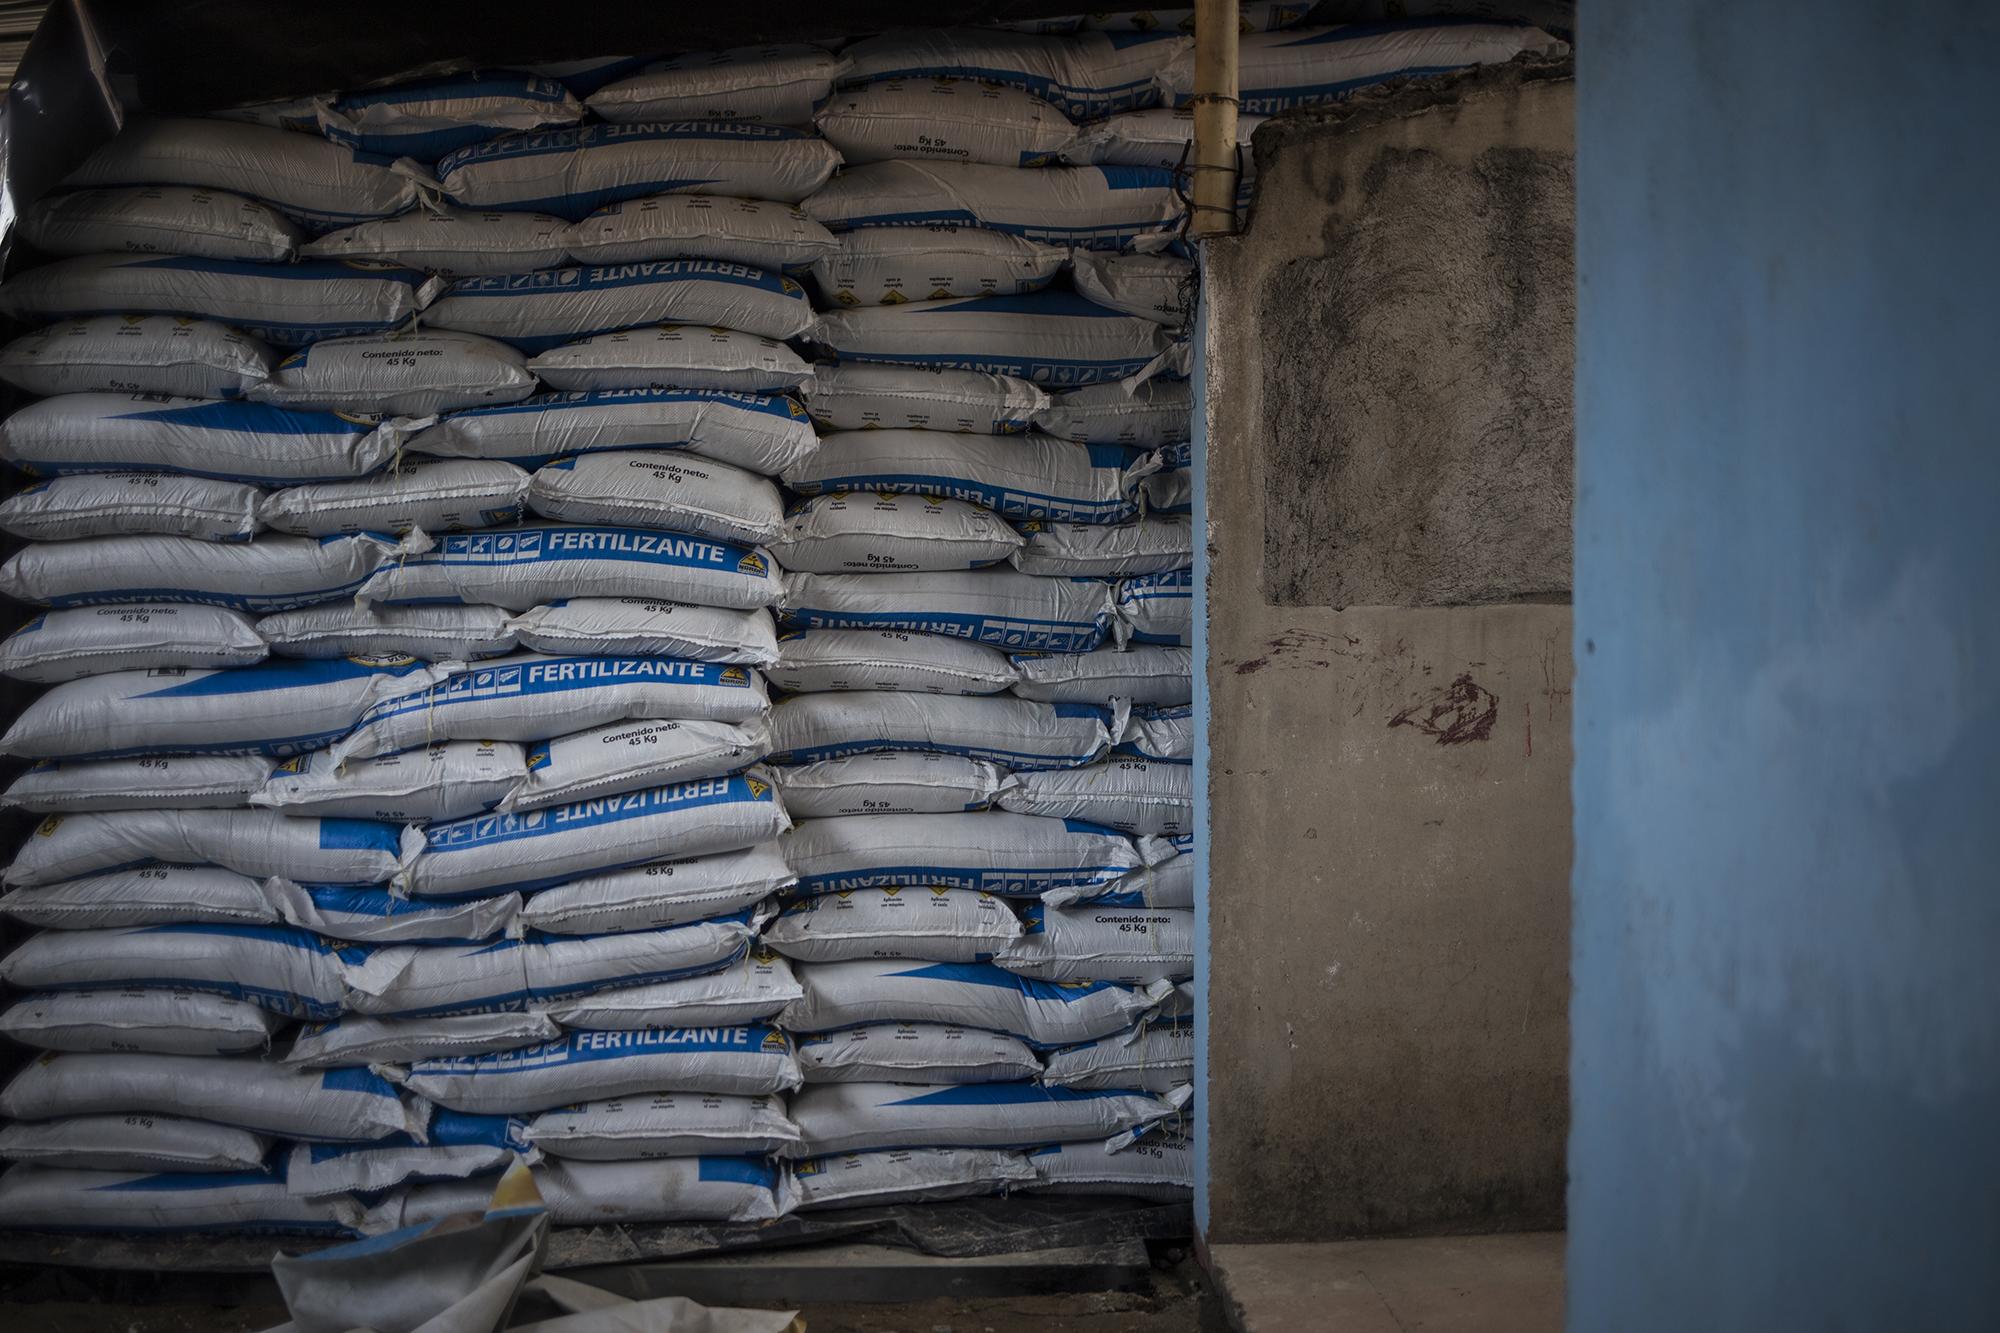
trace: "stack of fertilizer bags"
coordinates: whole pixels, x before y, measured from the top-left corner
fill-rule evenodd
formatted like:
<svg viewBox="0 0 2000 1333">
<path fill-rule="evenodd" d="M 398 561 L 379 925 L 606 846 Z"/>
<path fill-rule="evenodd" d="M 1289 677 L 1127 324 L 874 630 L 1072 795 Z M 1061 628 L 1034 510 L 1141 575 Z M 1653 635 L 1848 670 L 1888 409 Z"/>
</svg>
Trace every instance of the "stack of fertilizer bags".
<svg viewBox="0 0 2000 1333">
<path fill-rule="evenodd" d="M 1164 111 L 1189 43 L 1176 33 L 961 31 L 471 75 L 174 120 L 137 117 L 19 220 L 40 263 L 0 286 L 0 308 L 33 331 L 0 348 L 0 379 L 36 399 L 0 424 L 0 455 L 33 482 L 0 505 L 0 529 L 28 544 L 0 567 L 0 593 L 44 609 L 0 646 L 0 673 L 48 688 L 0 738 L 0 752 L 34 762 L 0 801 L 40 819 L 6 873 L 0 912 L 36 932 L 0 961 L 0 1033 L 39 1052 L 0 1093 L 0 1216 L 22 1229 L 352 1233 L 475 1207 L 508 1162 L 530 1160 L 558 1222 L 764 1221 L 790 1210 L 1034 1189 L 1185 1197 L 1193 1030 L 1187 329 L 1191 279 L 1172 164 L 1094 156 L 1108 124 Z M 1456 64 L 1511 55 L 1498 35 Z"/>
</svg>

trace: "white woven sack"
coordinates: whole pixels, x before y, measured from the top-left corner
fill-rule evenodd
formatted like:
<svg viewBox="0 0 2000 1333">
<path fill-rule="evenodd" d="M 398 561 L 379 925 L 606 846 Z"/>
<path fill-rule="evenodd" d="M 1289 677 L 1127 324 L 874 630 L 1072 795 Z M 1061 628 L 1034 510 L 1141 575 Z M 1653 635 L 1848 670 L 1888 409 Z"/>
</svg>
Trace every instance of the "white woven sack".
<svg viewBox="0 0 2000 1333">
<path fill-rule="evenodd" d="M 1042 1063 L 1022 1040 L 1007 1034 L 936 1023 L 866 1024 L 798 1039 L 798 1060 L 806 1083 L 830 1082 L 978 1083 L 1035 1078 L 1042 1073 Z"/>
<path fill-rule="evenodd" d="M 95 393 L 65 395 L 34 402 L 0 423 L 0 451 L 26 473 L 54 476 L 67 472 L 164 471 L 269 486 L 349 479 L 367 475 L 390 461 L 402 443 L 403 428 L 387 423 L 377 426 L 328 413 L 295 411 L 257 403 Z"/>
<path fill-rule="evenodd" d="M 505 812 L 530 810 L 738 772 L 763 758 L 770 748 L 769 725 L 763 716 L 737 722 L 689 719 L 669 719 L 623 722 L 568 734 L 533 747 L 528 753 L 525 774 L 497 806 Z"/>
<path fill-rule="evenodd" d="M 767 1020 L 803 994 L 787 960 L 767 949 L 754 949 L 743 961 L 721 970 L 678 980 L 604 991 L 551 1004 L 547 1012 L 567 1029 L 601 1031 L 626 1031 L 673 1023 L 688 1027 L 731 1026 Z"/>
<path fill-rule="evenodd" d="M 517 612 L 565 597 L 636 597 L 744 610 L 771 605 L 781 598 L 784 588 L 768 556 L 763 551 L 705 538 L 611 526 L 539 524 L 444 536 L 432 549 L 380 567 L 355 593 L 359 603 L 389 605 L 459 602 L 500 606 Z"/>
<path fill-rule="evenodd" d="M 322 98 L 317 109 L 318 129 L 329 139 L 371 154 L 430 162 L 453 150 L 509 133 L 576 124 L 583 116 L 583 107 L 560 82 L 518 71 L 472 72 L 393 84 Z"/>
<path fill-rule="evenodd" d="M 162 315 L 104 315 L 63 320 L 15 339 L 0 348 L 0 380 L 37 396 L 92 392 L 142 393 L 201 398 L 238 398 L 268 375 L 273 354 L 258 341 L 212 320 Z"/>
<path fill-rule="evenodd" d="M 296 347 L 318 339 L 392 330 L 426 307 L 444 286 L 442 280 L 412 269 L 356 267 L 330 260 L 275 264 L 171 255 L 153 257 L 100 254 L 63 259 L 16 275 L 0 287 L 0 310 L 35 319 L 141 314 L 196 317 L 219 321 L 273 346 Z"/>
<path fill-rule="evenodd" d="M 804 201 L 805 211 L 835 234 L 861 229 L 959 225 L 982 228 L 1052 245 L 1089 249 L 1158 248 L 1169 243 L 1185 209 L 1172 171 L 1122 166 L 1051 166 L 1028 170 L 1005 166 L 899 160 L 879 161 L 842 172 Z"/>
<path fill-rule="evenodd" d="M 411 438 L 411 448 L 420 453 L 505 460 L 533 469 L 567 456 L 606 450 L 678 449 L 765 475 L 775 475 L 804 461 L 819 447 L 802 407 L 786 396 L 683 389 L 622 389 L 536 395 L 518 404 L 455 413 Z"/>
<path fill-rule="evenodd" d="M 305 536 L 368 533 L 437 533 L 510 524 L 520 519 L 531 480 L 528 472 L 502 461 L 473 459 L 421 459 L 408 461 L 391 471 L 355 481 L 312 484 L 285 489 L 266 496 L 258 511 L 263 522 L 275 530 Z"/>
<path fill-rule="evenodd" d="M 1036 1193 L 1124 1196 L 1167 1202 L 1187 1201 L 1193 1197 L 1196 1154 L 1191 1141 L 1181 1135 L 1151 1134 L 1115 1152 L 1097 1141 L 1047 1145 L 1031 1152 L 1027 1159 L 1036 1172 L 1036 1181 L 1021 1188 Z"/>
<path fill-rule="evenodd" d="M 481 739 L 443 741 L 417 748 L 337 764 L 326 750 L 303 754 L 279 764 L 248 800 L 252 806 L 277 810 L 287 814 L 413 822 L 456 819 L 495 807 L 524 777 L 527 770 L 523 748 L 517 743 Z"/>
<path fill-rule="evenodd" d="M 331 1018 L 342 1007 L 344 991 L 336 946 L 290 926 L 190 923 L 181 924 L 38 932 L 0 960 L 0 979 L 14 987 L 37 990 L 127 990 L 142 986 L 197 991 L 250 1002 L 291 1017 Z"/>
<path fill-rule="evenodd" d="M 117 1171 L 143 1173 L 261 1171 L 272 1146 L 271 1138 L 240 1129 L 176 1117 L 105 1116 L 75 1116 L 52 1122 L 19 1122 L 0 1127 L 0 1158 L 43 1166 L 96 1171 Z"/>
<path fill-rule="evenodd" d="M 1038 576 L 1116 578 L 1163 572 L 1190 566 L 1193 558 L 1193 524 L 1189 516 L 1153 515 L 1123 524 L 1093 524 L 1033 522 L 1020 525 L 1025 545 L 1011 556 L 1011 562 L 1018 571 Z"/>
<path fill-rule="evenodd" d="M 987 960 L 1020 936 L 1020 926 L 1011 908 L 1001 899 L 978 891 L 932 887 L 867 889 L 811 896 L 791 901 L 764 934 L 768 946 L 800 963 L 834 962 L 857 958 L 897 958 L 944 962 L 970 962 Z"/>
<path fill-rule="evenodd" d="M 0 1014 L 0 1034 L 20 1043 L 45 1050 L 95 1054 L 143 1052 L 151 1054 L 196 1056 L 235 1055 L 268 1049 L 275 1034 L 290 1021 L 282 1014 L 246 1001 L 185 990 L 135 988 L 119 990 L 53 992 L 24 996 Z M 138 1108 L 156 1113 L 161 1107 Z"/>
<path fill-rule="evenodd" d="M 985 79 L 1021 88 L 1057 106 L 1074 121 L 1091 120 L 1125 108 L 1150 105 L 1159 99 L 1153 81 L 1159 70 L 1178 53 L 1191 49 L 1190 39 L 1173 33 L 1143 33 L 1113 37 L 1094 32 L 1065 37 L 1032 35 L 991 28 L 935 28 L 894 32 L 853 43 L 843 53 L 852 66 L 843 79 L 844 84 L 895 78 L 956 77 Z"/>
<path fill-rule="evenodd" d="M 1093 1040 L 1127 1029 L 1172 993 L 1165 985 L 1144 991 L 1113 984 L 1057 986 L 1014 975 L 989 963 L 923 963 L 889 960 L 859 960 L 803 966 L 797 971 L 803 995 L 780 1015 L 779 1023 L 791 1032 L 821 1032 L 873 1023 L 934 1022 L 1012 1034 L 1037 1047 L 1062 1047 Z"/>
<path fill-rule="evenodd" d="M 851 430 L 824 436 L 815 454 L 785 471 L 786 484 L 805 495 L 847 491 L 935 495 L 980 505 L 1009 518 L 1116 523 L 1137 513 L 1130 489 L 1139 472 L 1128 451 L 1116 446 L 1080 446 L 1047 435 L 958 437 L 934 430 Z"/>
<path fill-rule="evenodd" d="M 214 668 L 253 665 L 269 653 L 249 616 L 226 608 L 167 603 L 128 603 L 115 605 L 79 607 L 40 613 L 0 643 L 0 673 L 32 683 L 51 684 L 112 672 L 174 668 Z"/>
<path fill-rule="evenodd" d="M 748 1025 L 716 1028 L 648 1028 L 625 1031 L 572 1032 L 547 1045 L 485 1055 L 424 1060 L 396 1074 L 400 1083 L 418 1096 L 451 1109 L 480 1114 L 523 1114 L 594 1100 L 648 1093 L 662 1088 L 756 1096 L 797 1088 L 800 1081 L 789 1038 L 773 1027 Z"/>
<path fill-rule="evenodd" d="M 999 808 L 1014 812 L 1090 822 L 1131 834 L 1170 837 L 1193 832 L 1192 766 L 1117 755 L 1110 760 L 1068 770 L 1017 773 L 998 797 Z"/>
<path fill-rule="evenodd" d="M 996 649 L 944 635 L 887 630 L 814 629 L 789 631 L 779 642 L 778 662 L 766 674 L 777 688 L 796 693 L 866 690 L 955 695 L 997 694 L 1019 678 L 1011 663 Z"/>
<path fill-rule="evenodd" d="M 992 804 L 1007 776 L 1004 769 L 989 761 L 944 754 L 912 752 L 861 754 L 774 769 L 788 812 L 799 819 L 865 814 L 932 814 L 984 809 Z"/>
<path fill-rule="evenodd" d="M 1110 443 L 1150 449 L 1191 440 L 1194 394 L 1190 382 L 1154 378 L 1133 387 L 1121 382 L 1090 385 L 1057 394 L 1047 406 L 1034 414 L 1034 427 L 1057 437 L 1080 443 Z"/>
<path fill-rule="evenodd" d="M 1067 264 L 1070 253 L 1062 247 L 995 230 L 941 222 L 920 226 L 866 226 L 838 236 L 838 251 L 813 263 L 810 273 L 823 304 L 843 306 L 875 305 L 1034 292 L 1045 288 Z"/>
<path fill-rule="evenodd" d="M 130 1233 L 158 1232 L 179 1236 L 202 1232 L 280 1236 L 353 1237 L 364 1219 L 361 1205 L 351 1197 L 308 1199 L 289 1194 L 281 1177 L 264 1171 L 172 1173 L 78 1170 L 24 1163 L 0 1176 L 0 1205 L 13 1225 L 31 1230 Z"/>
<path fill-rule="evenodd" d="M 384 698 L 365 709 L 349 734 L 334 742 L 328 756 L 336 765 L 446 740 L 544 741 L 588 729 L 650 718 L 693 718 L 739 723 L 760 716 L 770 707 L 762 679 L 750 668 L 661 657 L 631 658 L 550 655 L 522 652 L 473 664 L 446 664 L 433 675 L 436 684 Z"/>
<path fill-rule="evenodd" d="M 815 423 L 828 431 L 915 429 L 983 434 L 1018 434 L 1027 431 L 1034 415 L 1049 405 L 1048 394 L 1026 381 L 983 372 L 888 365 L 852 364 L 817 367 L 813 378 L 798 391 Z"/>
<path fill-rule="evenodd" d="M 1017 974 L 1049 982 L 1111 981 L 1137 985 L 1184 979 L 1193 974 L 1193 912 L 1189 910 L 1084 906 L 1061 910 L 1034 903 L 1025 912 L 1025 934 L 994 958 L 997 965 Z"/>
<path fill-rule="evenodd" d="M 392 824 L 349 819 L 290 818 L 271 811 L 242 809 L 198 810 L 155 809 L 51 816 L 41 822 L 17 852 L 4 877 L 9 886 L 43 885 L 152 861 L 176 864 L 211 864 L 254 877 L 288 875 L 311 883 L 366 884 L 387 881 L 397 869 L 399 827 Z"/>
<path fill-rule="evenodd" d="M 1171 329 L 1186 324 L 1192 313 L 1195 266 L 1192 260 L 1169 254 L 1110 255 L 1079 250 L 1073 261 L 1073 280 L 1078 292 L 1099 305 L 1154 321 Z"/>
<path fill-rule="evenodd" d="M 529 369 L 555 391 L 581 391 L 623 389 L 700 389 L 759 394 L 795 390 L 812 381 L 814 369 L 782 342 L 732 329 L 682 324 L 655 324 L 597 334 L 544 351 L 529 363 Z"/>
<path fill-rule="evenodd" d="M 548 1204 L 551 1219 L 559 1226 L 599 1226 L 641 1223 L 694 1222 L 754 1224 L 772 1221 L 784 1213 L 780 1167 L 753 1155 L 659 1158 L 643 1162 L 554 1160 L 545 1163 L 536 1176 L 537 1188 Z"/>
<path fill-rule="evenodd" d="M 300 246 L 299 228 L 271 207 L 240 194 L 186 185 L 146 185 L 80 190 L 46 197 L 25 208 L 19 218 L 21 233 L 36 249 L 58 257 L 102 253 L 182 254 L 209 258 L 281 263 L 297 258 Z"/>
<path fill-rule="evenodd" d="M 515 815 L 478 816 L 407 831 L 398 885 L 410 894 L 448 896 L 541 889 L 586 875 L 682 856 L 700 856 L 752 846 L 781 836 L 791 826 L 767 773 L 756 769 L 730 777 L 702 780 Z"/>
<path fill-rule="evenodd" d="M 899 305 L 862 306 L 822 313 L 807 336 L 843 362 L 870 362 L 997 373 L 1051 386 L 1084 385 L 1130 377 L 1173 360 L 1174 347 L 1164 330 L 1152 321 L 1109 310 L 1070 292 L 1053 290 L 1016 296 L 915 302 Z"/>
<path fill-rule="evenodd" d="M 300 248 L 301 258 L 390 263 L 451 277 L 515 274 L 560 266 L 566 257 L 569 222 L 543 213 L 486 211 L 426 206 L 389 218 L 361 223 L 311 240 Z"/>
<path fill-rule="evenodd" d="M 1121 753 L 1135 754 L 1143 758 L 1189 763 L 1193 761 L 1195 719 L 1191 705 L 1134 708 L 1117 749 Z"/>
<path fill-rule="evenodd" d="M 527 1138 L 550 1156 L 575 1160 L 627 1161 L 720 1154 L 771 1154 L 794 1147 L 800 1138 L 779 1097 L 705 1093 L 655 1092 L 558 1108 L 537 1114 L 528 1126 Z"/>
<path fill-rule="evenodd" d="M 1013 691 L 1024 698 L 1109 706 L 1119 698 L 1137 705 L 1181 706 L 1191 702 L 1193 657 L 1191 648 L 1166 645 L 1134 645 L 1124 650 L 1101 649 L 1082 654 L 1018 654 L 1011 660 L 1020 677 Z"/>
<path fill-rule="evenodd" d="M 790 278 L 737 262 L 708 259 L 671 259 L 624 264 L 554 269 L 508 276 L 463 278 L 453 282 L 423 314 L 426 325 L 491 336 L 529 353 L 539 353 L 586 335 L 660 322 L 710 324 L 779 339 L 794 337 L 809 327 L 813 315 L 803 288 Z"/>
<path fill-rule="evenodd" d="M 542 1156 L 520 1136 L 526 1122 L 505 1117 L 474 1117 L 439 1111 L 432 1116 L 426 1144 L 387 1143 L 326 1145 L 297 1144 L 280 1153 L 288 1193 L 311 1200 L 349 1200 L 355 1194 L 374 1194 L 399 1187 L 441 1181 L 458 1181 L 500 1173 L 518 1160 L 531 1165 L 539 1162 Z"/>
<path fill-rule="evenodd" d="M 771 547 L 787 571 L 832 574 L 860 574 L 960 570 L 994 564 L 1016 553 L 1022 542 L 1017 532 L 989 510 L 962 501 L 909 493 L 834 492 L 810 499 L 792 514 Z"/>
<path fill-rule="evenodd" d="M 797 203 L 821 187 L 839 164 L 838 151 L 815 134 L 778 125 L 728 121 L 671 121 L 594 125 L 576 129 L 510 136 L 457 151 L 437 163 L 437 177 L 444 192 L 460 206 L 543 211 L 578 222 L 609 203 L 666 193 L 716 194 Z"/>
<path fill-rule="evenodd" d="M 790 1111 L 802 1134 L 804 1153 L 818 1155 L 902 1146 L 1029 1147 L 1056 1141 L 1103 1138 L 1168 1117 L 1174 1110 L 1166 1101 L 1142 1092 L 1049 1088 L 1029 1080 L 978 1084 L 812 1083 L 791 1099 Z"/>
<path fill-rule="evenodd" d="M 800 764 L 870 752 L 908 750 L 984 759 L 1014 770 L 1070 768 L 1089 763 L 1107 751 L 1114 740 L 1113 721 L 1104 711 L 1087 705 L 1046 704 L 1006 695 L 974 696 L 878 691 L 791 695 L 773 707 L 771 718 L 771 753 L 776 764 Z"/>
<path fill-rule="evenodd" d="M 1120 113 L 1081 127 L 1075 139 L 1061 152 L 1062 161 L 1073 164 L 1107 164 L 1187 171 L 1192 161 L 1193 107 L 1145 109 Z M 1254 156 L 1247 150 L 1256 131 L 1268 117 L 1260 115 L 1238 115 L 1236 141 L 1244 149 L 1238 155 L 1243 178 L 1254 179 Z"/>
<path fill-rule="evenodd" d="M 401 898 L 378 886 L 306 885 L 275 877 L 265 880 L 265 892 L 286 923 L 328 938 L 372 945 L 417 942 L 457 943 L 515 933 L 520 901 L 517 895 L 465 900 L 426 900 Z M 366 951 L 355 951 L 355 958 L 342 970 L 344 983 L 374 955 Z M 351 994 L 343 997 L 351 1005 Z"/>
<path fill-rule="evenodd" d="M 211 541 L 246 541 L 257 529 L 261 490 L 244 483 L 166 473 L 146 472 L 124 473 L 76 473 L 30 484 L 0 504 L 0 529 L 27 541 L 65 541 L 91 537 L 133 534 L 188 537 Z"/>
<path fill-rule="evenodd" d="M 475 406 L 516 401 L 534 392 L 538 382 L 519 352 L 493 339 L 446 330 L 415 328 L 322 340 L 290 354 L 245 395 L 253 401 L 310 410 L 419 416 Z"/>
<path fill-rule="evenodd" d="M 572 522 L 624 525 L 696 534 L 746 546 L 764 546 L 785 529 L 784 504 L 778 488 L 760 474 L 672 450 L 606 451 L 555 461 L 537 470 L 527 494 L 528 504 L 541 517 Z"/>
<path fill-rule="evenodd" d="M 0 1113 L 18 1119 L 43 1119 L 80 1114 L 143 1113 L 189 1116 L 305 1141 L 365 1141 L 406 1133 L 422 1139 L 430 1108 L 402 1096 L 384 1080 L 362 1069 L 344 1069 L 323 1074 L 296 1070 L 274 1062 L 220 1056 L 66 1053 L 35 1060 L 0 1093 Z"/>
<path fill-rule="evenodd" d="M 1160 1093 L 1193 1081 L 1196 1045 L 1193 1025 L 1165 1023 L 1144 1025 L 1135 1033 L 1113 1035 L 1089 1044 L 1050 1053 L 1042 1079 L 1049 1085 L 1082 1088 L 1137 1088 Z"/>
<path fill-rule="evenodd" d="M 320 659 L 359 656 L 409 656 L 428 661 L 473 660 L 502 655 L 513 650 L 517 644 L 505 609 L 482 606 L 359 607 L 350 601 L 263 616 L 257 623 L 257 632 L 279 656 Z"/>
<path fill-rule="evenodd" d="M 742 47 L 681 55 L 647 65 L 644 69 L 594 92 L 586 105 L 603 120 L 620 123 L 674 120 L 760 122 L 795 126 L 810 123 L 814 108 L 828 98 L 835 80 L 847 71 L 845 62 L 819 45 L 797 43 Z"/>
<path fill-rule="evenodd" d="M 203 755 L 199 756 L 151 756 L 116 760 L 82 761 L 41 760 L 33 765 L 0 797 L 0 809 L 19 809 L 35 813 L 77 813 L 167 805 L 179 808 L 229 808 L 243 805 L 263 784 L 271 762 L 259 755 Z"/>
<path fill-rule="evenodd" d="M 818 893 L 894 885 L 964 887 L 1011 896 L 1034 897 L 1053 887 L 1107 885 L 1143 863 L 1130 841 L 1113 831 L 1064 821 L 998 812 L 975 812 L 958 814 L 846 816 L 802 821 L 787 837 L 784 854 L 798 876 L 798 892 Z"/>
<path fill-rule="evenodd" d="M 824 1156 L 797 1163 L 789 1173 L 798 1210 L 883 1206 L 1000 1194 L 1035 1180 L 1034 1170 L 1018 1151 L 955 1147 L 949 1148 L 899 1148 Z"/>
<path fill-rule="evenodd" d="M 293 754 L 320 748 L 346 733 L 373 702 L 424 689 L 441 673 L 414 661 L 321 660 L 315 661 L 274 660 L 241 668 L 197 669 L 168 668 L 115 672 L 62 683 L 33 701 L 0 739 L 0 751 L 28 758 L 120 758 L 153 754 Z"/>
<path fill-rule="evenodd" d="M 907 574 L 837 575 L 794 574 L 787 577 L 784 611 L 786 622 L 811 628 L 886 629 L 955 636 L 1011 650 L 1086 652 L 1101 643 L 1109 626 L 1110 586 L 1096 581 L 1038 578 L 1009 569 L 994 568 L 969 571 Z"/>
<path fill-rule="evenodd" d="M 770 612 L 763 609 L 738 610 L 635 598 L 577 598 L 558 601 L 533 608 L 508 622 L 522 647 L 548 653 L 623 656 L 660 655 L 694 660 L 767 667 L 778 660 L 776 633 Z"/>
<path fill-rule="evenodd" d="M 817 112 L 812 122 L 839 151 L 848 167 L 894 158 L 1031 167 L 1049 164 L 1074 135 L 1074 125 L 1055 105 L 1020 89 L 978 79 L 930 78 L 885 80 L 843 90 Z"/>
<path fill-rule="evenodd" d="M 149 185 L 165 181 L 237 192 L 265 200 L 312 229 L 321 230 L 400 212 L 419 202 L 416 181 L 347 148 L 310 135 L 221 120 L 189 118 L 148 118 L 129 120 L 117 136 L 103 145 L 65 178 L 65 186 Z"/>
<path fill-rule="evenodd" d="M 259 880 L 213 866 L 149 865 L 12 891 L 0 898 L 0 912 L 24 924 L 41 929 L 78 930 L 191 923 L 273 925 L 282 920 Z"/>
<path fill-rule="evenodd" d="M 284 1055 L 285 1063 L 310 1068 L 359 1067 L 407 1064 L 430 1057 L 474 1055 L 544 1044 L 560 1036 L 555 1021 L 540 1013 L 499 1013 L 402 1020 L 347 1015 L 333 1022 L 303 1026 Z"/>
<path fill-rule="evenodd" d="M 520 918 L 524 928 L 560 935 L 588 935 L 657 929 L 740 911 L 786 890 L 796 880 L 774 843 L 764 843 L 734 851 L 644 864 L 621 870 L 581 877 L 529 896 Z M 763 1012 L 720 1019 L 705 1017 L 693 1025 L 766 1016 Z"/>
<path fill-rule="evenodd" d="M 1191 646 L 1193 642 L 1193 570 L 1183 569 L 1128 578 L 1118 583 L 1115 634 L 1118 643 L 1161 644 Z"/>
<path fill-rule="evenodd" d="M 795 204 L 713 194 L 664 194 L 609 204 L 572 226 L 567 241 L 571 257 L 583 264 L 615 264 L 679 257 L 729 260 L 772 271 L 801 269 L 836 250 L 835 237 Z"/>
</svg>

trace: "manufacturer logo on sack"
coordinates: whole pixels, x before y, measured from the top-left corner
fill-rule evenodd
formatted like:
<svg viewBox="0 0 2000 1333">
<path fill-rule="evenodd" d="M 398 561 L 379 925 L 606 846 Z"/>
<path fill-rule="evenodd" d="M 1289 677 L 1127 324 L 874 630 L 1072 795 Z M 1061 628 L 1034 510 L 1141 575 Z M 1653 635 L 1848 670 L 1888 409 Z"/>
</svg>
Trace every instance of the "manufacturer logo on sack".
<svg viewBox="0 0 2000 1333">
<path fill-rule="evenodd" d="M 749 552 L 738 563 L 737 568 L 740 573 L 759 575 L 768 574 L 768 566 L 763 556 L 756 552 Z"/>
</svg>

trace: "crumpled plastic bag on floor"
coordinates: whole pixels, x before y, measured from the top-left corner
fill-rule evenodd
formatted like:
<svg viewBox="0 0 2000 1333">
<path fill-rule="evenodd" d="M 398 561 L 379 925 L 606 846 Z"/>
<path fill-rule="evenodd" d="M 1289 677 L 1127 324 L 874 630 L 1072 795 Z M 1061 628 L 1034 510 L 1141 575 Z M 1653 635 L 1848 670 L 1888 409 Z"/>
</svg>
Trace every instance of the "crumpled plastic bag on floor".
<svg viewBox="0 0 2000 1333">
<path fill-rule="evenodd" d="M 569 1279 L 539 1274 L 549 1235 L 550 1219 L 526 1166 L 518 1161 L 503 1177 L 484 1213 L 465 1213 L 308 1254 L 276 1256 L 271 1268 L 293 1319 L 267 1333 L 529 1333 L 805 1333 L 795 1312 L 707 1308 L 680 1296 L 637 1301 Z M 512 1322 L 519 1309 L 551 1306 L 560 1313 L 526 1323 Z"/>
</svg>

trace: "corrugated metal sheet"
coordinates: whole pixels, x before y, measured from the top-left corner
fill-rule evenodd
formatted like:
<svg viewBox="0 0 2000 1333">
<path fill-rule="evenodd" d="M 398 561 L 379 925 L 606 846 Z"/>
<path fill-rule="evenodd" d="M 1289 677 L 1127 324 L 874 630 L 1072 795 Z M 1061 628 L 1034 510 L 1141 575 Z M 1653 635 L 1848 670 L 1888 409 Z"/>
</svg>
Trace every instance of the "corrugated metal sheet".
<svg viewBox="0 0 2000 1333">
<path fill-rule="evenodd" d="M 0 0 L 0 73 L 4 73 L 4 80 L 0 80 L 0 88 L 11 83 L 27 44 L 48 6 L 46 0 Z"/>
</svg>

